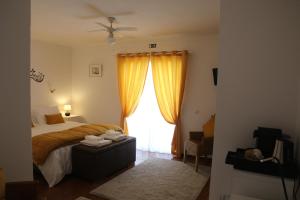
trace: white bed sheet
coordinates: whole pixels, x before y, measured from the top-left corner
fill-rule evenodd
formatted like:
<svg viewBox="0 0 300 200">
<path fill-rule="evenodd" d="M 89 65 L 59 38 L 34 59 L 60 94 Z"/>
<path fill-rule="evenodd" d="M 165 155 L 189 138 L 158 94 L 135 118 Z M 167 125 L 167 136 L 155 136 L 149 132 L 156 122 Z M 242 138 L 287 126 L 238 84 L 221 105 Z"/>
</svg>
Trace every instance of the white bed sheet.
<svg viewBox="0 0 300 200">
<path fill-rule="evenodd" d="M 38 166 L 39 169 L 50 187 L 52 187 L 61 181 L 66 174 L 71 174 L 72 170 L 71 151 L 72 145 L 67 145 L 69 146 L 62 147 L 55 150 L 50 153 L 47 159 L 44 164 Z M 45 124 L 37 126 L 32 128 L 32 137 L 42 134 L 58 131 L 66 130 L 68 129 L 85 125 L 85 123 L 81 123 L 77 122 L 68 121 L 65 123 L 50 125 Z"/>
</svg>

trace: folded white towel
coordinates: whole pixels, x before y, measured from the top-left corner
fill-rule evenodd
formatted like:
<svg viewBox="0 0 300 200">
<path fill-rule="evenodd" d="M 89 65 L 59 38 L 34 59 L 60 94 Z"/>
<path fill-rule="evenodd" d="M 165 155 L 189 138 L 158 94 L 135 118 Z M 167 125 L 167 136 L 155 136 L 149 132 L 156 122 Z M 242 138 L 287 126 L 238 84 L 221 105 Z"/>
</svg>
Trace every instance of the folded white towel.
<svg viewBox="0 0 300 200">
<path fill-rule="evenodd" d="M 85 140 L 94 141 L 99 141 L 104 139 L 104 138 L 100 136 L 90 135 L 86 135 L 85 138 Z"/>
<path fill-rule="evenodd" d="M 119 141 L 125 139 L 126 139 L 126 135 L 122 134 L 116 135 L 103 134 L 103 137 L 106 139 L 114 141 Z"/>
<path fill-rule="evenodd" d="M 110 136 L 113 137 L 123 135 L 120 133 L 107 133 L 103 134 L 104 138 L 106 136 Z"/>
<path fill-rule="evenodd" d="M 108 130 L 104 133 L 107 135 L 121 135 L 122 133 L 122 132 L 114 130 Z"/>
<path fill-rule="evenodd" d="M 83 140 L 81 141 L 80 142 L 80 143 L 88 146 L 94 146 L 99 147 L 107 145 L 112 143 L 112 141 L 110 140 L 98 140 L 100 141 L 94 140 L 95 141 L 91 140 Z"/>
</svg>

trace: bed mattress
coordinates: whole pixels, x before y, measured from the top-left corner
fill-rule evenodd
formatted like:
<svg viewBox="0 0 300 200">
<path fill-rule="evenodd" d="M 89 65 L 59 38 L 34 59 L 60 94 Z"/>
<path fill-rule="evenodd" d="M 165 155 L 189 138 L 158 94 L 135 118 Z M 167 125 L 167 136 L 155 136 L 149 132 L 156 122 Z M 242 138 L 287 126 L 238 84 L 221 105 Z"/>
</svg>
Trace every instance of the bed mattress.
<svg viewBox="0 0 300 200">
<path fill-rule="evenodd" d="M 69 146 L 62 147 L 55 150 L 51 152 L 46 161 L 41 165 L 37 166 L 40 171 L 44 177 L 50 187 L 52 187 L 61 181 L 66 174 L 70 174 L 72 172 L 71 149 L 73 145 L 69 145 Z M 32 128 L 32 137 L 42 134 L 59 131 L 65 130 L 81 126 L 87 124 L 76 122 L 68 121 L 65 123 L 51 125 L 43 124 Z"/>
</svg>

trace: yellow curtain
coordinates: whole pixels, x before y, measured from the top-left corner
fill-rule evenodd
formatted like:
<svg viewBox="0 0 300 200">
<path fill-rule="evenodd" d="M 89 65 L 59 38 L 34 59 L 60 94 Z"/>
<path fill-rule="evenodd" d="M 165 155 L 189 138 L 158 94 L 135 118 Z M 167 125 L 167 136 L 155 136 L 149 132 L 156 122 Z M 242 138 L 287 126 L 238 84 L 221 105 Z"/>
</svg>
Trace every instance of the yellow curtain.
<svg viewBox="0 0 300 200">
<path fill-rule="evenodd" d="M 124 55 L 119 54 L 117 58 L 118 70 L 118 77 L 119 93 L 122 111 L 121 116 L 121 120 L 120 125 L 124 130 L 127 135 L 128 131 L 126 118 L 130 116 L 135 110 L 141 97 L 145 82 L 148 68 L 149 60 L 149 55 L 145 54 L 138 54 L 132 55 L 128 54 Z"/>
<path fill-rule="evenodd" d="M 184 90 L 186 74 L 187 66 L 187 50 L 182 52 L 169 52 L 156 53 L 152 54 L 151 58 L 151 62 L 153 74 L 153 78 L 155 89 L 157 99 L 161 113 L 166 121 L 172 124 L 176 125 L 173 137 L 172 144 L 172 152 L 175 156 L 180 157 L 182 153 L 182 143 L 181 126 L 180 113 Z"/>
</svg>

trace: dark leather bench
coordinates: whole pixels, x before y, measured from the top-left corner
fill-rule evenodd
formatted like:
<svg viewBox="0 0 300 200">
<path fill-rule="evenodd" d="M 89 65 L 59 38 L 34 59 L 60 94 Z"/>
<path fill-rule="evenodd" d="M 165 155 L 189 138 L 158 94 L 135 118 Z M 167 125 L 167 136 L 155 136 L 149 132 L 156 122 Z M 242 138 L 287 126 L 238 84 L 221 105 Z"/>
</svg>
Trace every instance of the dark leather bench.
<svg viewBox="0 0 300 200">
<path fill-rule="evenodd" d="M 109 176 L 116 172 L 128 167 L 134 163 L 136 159 L 136 139 L 132 137 L 129 137 L 124 140 L 118 142 L 114 142 L 108 146 L 100 147 L 92 147 L 80 144 L 72 147 L 72 170 L 73 174 L 86 179 L 91 180 L 99 180 Z"/>
</svg>

